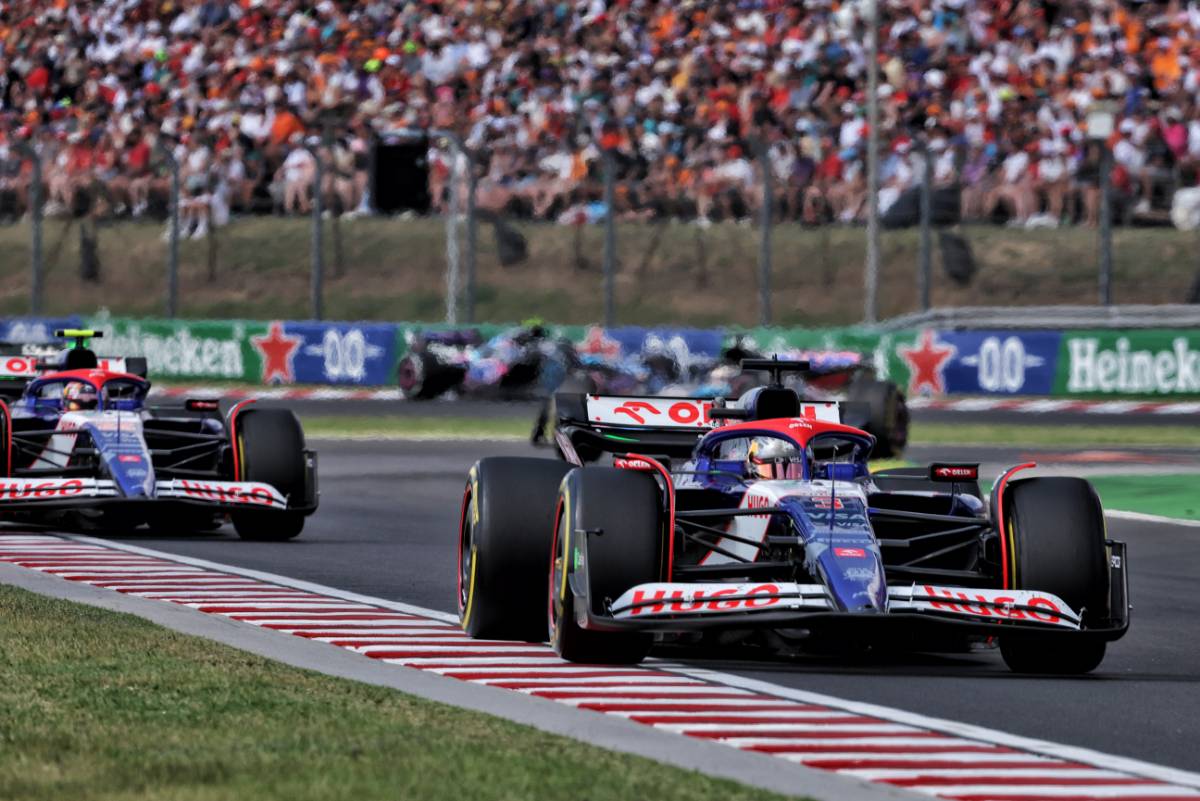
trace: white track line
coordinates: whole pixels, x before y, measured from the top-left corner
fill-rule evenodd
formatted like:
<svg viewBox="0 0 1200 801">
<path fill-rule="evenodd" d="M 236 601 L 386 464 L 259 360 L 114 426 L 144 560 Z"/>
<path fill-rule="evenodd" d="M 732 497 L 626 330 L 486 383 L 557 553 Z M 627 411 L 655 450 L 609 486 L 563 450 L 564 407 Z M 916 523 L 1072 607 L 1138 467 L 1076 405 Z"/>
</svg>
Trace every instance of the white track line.
<svg viewBox="0 0 1200 801">
<path fill-rule="evenodd" d="M 1105 510 L 1105 515 L 1109 517 L 1140 522 L 1154 523 L 1175 525 L 1192 528 L 1200 527 L 1200 521 L 1127 511 L 1115 510 Z"/>
</svg>

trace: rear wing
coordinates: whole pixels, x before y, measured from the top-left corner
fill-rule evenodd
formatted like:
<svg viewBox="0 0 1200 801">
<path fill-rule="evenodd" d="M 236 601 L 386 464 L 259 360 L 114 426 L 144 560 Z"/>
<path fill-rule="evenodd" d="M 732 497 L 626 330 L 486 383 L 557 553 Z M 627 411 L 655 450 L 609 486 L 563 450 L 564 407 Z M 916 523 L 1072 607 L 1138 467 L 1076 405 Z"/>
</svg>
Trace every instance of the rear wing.
<svg viewBox="0 0 1200 801">
<path fill-rule="evenodd" d="M 60 348 L 49 354 L 40 353 L 32 350 L 29 354 L 5 354 L 0 349 L 0 398 L 12 401 L 20 397 L 31 380 L 47 373 L 67 368 Z M 147 360 L 143 357 L 98 357 L 96 365 L 99 369 L 133 374 L 143 378 L 148 377 Z"/>
<path fill-rule="evenodd" d="M 567 460 L 579 464 L 593 461 L 605 453 L 636 452 L 669 460 L 689 457 L 699 439 L 706 433 L 724 422 L 723 409 L 710 398 L 670 396 L 629 396 L 559 393 L 555 395 L 555 440 Z M 830 422 L 841 422 L 839 404 L 835 402 L 802 402 L 799 416 Z M 720 411 L 713 415 L 714 405 Z"/>
</svg>

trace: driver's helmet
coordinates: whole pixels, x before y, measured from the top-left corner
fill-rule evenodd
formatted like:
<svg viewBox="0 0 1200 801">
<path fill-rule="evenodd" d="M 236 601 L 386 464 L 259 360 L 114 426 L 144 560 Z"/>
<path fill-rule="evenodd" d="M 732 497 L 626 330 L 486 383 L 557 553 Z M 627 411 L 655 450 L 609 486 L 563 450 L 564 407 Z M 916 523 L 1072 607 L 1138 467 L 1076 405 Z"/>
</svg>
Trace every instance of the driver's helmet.
<svg viewBox="0 0 1200 801">
<path fill-rule="evenodd" d="M 783 439 L 772 437 L 756 437 L 750 443 L 746 460 L 747 471 L 749 475 L 764 479 L 802 479 L 801 454 L 795 445 Z"/>
<path fill-rule="evenodd" d="M 98 394 L 96 388 L 89 383 L 76 381 L 70 383 L 64 388 L 63 395 L 64 407 L 69 411 L 91 410 L 97 408 L 98 402 Z"/>
</svg>

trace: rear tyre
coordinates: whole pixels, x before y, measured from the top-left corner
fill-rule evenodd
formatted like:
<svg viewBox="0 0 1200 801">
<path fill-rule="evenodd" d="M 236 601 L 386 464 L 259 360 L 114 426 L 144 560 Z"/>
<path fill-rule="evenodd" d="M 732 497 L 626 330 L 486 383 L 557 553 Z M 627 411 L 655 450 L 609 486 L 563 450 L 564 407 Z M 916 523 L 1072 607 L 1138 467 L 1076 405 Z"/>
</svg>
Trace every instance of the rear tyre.
<svg viewBox="0 0 1200 801">
<path fill-rule="evenodd" d="M 445 364 L 427 352 L 411 352 L 402 358 L 397 367 L 397 381 L 402 396 L 408 400 L 428 400 L 436 398 L 461 384 L 466 372 L 464 368 Z"/>
<path fill-rule="evenodd" d="M 894 382 L 861 377 L 851 383 L 848 392 L 848 400 L 866 405 L 869 410 L 865 430 L 876 437 L 876 444 L 871 458 L 890 458 L 902 455 L 907 443 L 909 417 L 905 397 Z"/>
<path fill-rule="evenodd" d="M 572 470 L 563 484 L 559 502 L 550 575 L 550 640 L 557 653 L 567 661 L 600 664 L 635 664 L 645 658 L 652 644 L 652 636 L 640 633 L 599 631 L 582 628 L 577 621 L 577 599 L 570 585 L 581 581 L 597 613 L 603 612 L 602 604 L 615 599 L 635 585 L 656 581 L 662 575 L 663 543 L 659 489 L 653 478 L 641 473 L 601 467 Z"/>
<path fill-rule="evenodd" d="M 462 627 L 470 637 L 543 642 L 548 636 L 545 616 L 546 586 L 558 485 L 571 466 L 559 461 L 534 458 L 499 457 L 482 459 L 471 469 L 463 497 L 459 535 L 458 612 Z"/>
<path fill-rule="evenodd" d="M 307 490 L 307 464 L 303 431 L 298 420 L 291 411 L 283 409 L 247 409 L 238 416 L 236 422 L 235 445 L 240 451 L 241 480 L 269 484 L 281 492 L 290 504 L 304 503 Z M 243 539 L 279 541 L 294 538 L 300 534 L 305 524 L 305 514 L 299 511 L 257 510 L 240 510 L 230 514 L 235 530 Z"/>
<path fill-rule="evenodd" d="M 1009 538 L 1011 585 L 1017 589 L 1037 590 L 1055 594 L 1083 616 L 1084 624 L 1108 618 L 1109 583 L 1103 514 L 1099 499 L 1089 482 L 1075 477 L 1041 477 L 1013 481 L 1006 490 L 1008 531 L 1000 534 Z M 1057 636 L 1050 635 L 1034 636 L 1008 635 L 1000 638 L 1001 653 L 1008 667 L 1016 672 L 1064 674 L 1084 674 L 1096 668 L 1105 656 L 1106 642 L 1068 633 Z"/>
</svg>

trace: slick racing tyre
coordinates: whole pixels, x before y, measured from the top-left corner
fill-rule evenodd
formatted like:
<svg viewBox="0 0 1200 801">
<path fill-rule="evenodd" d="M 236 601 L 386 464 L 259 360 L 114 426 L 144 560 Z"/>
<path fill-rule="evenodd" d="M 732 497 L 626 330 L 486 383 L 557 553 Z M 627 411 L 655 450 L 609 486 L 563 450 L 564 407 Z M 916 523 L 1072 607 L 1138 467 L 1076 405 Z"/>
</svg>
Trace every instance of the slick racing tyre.
<svg viewBox="0 0 1200 801">
<path fill-rule="evenodd" d="M 574 469 L 561 485 L 550 574 L 550 642 L 561 657 L 572 662 L 603 664 L 636 664 L 646 657 L 653 640 L 648 634 L 589 630 L 578 626 L 576 605 L 579 601 L 569 585 L 582 583 L 596 613 L 604 613 L 603 603 L 616 599 L 635 585 L 658 580 L 662 573 L 663 547 L 660 494 L 656 481 L 645 473 L 602 467 Z"/>
<path fill-rule="evenodd" d="M 292 504 L 303 501 L 307 493 L 307 466 L 303 431 L 295 415 L 287 409 L 252 409 L 241 412 L 236 418 L 235 445 L 239 452 L 240 480 L 265 483 L 275 487 Z M 245 510 L 230 513 L 234 528 L 242 538 L 254 540 L 287 540 L 298 536 L 304 527 L 305 515 L 300 511 Z"/>
<path fill-rule="evenodd" d="M 397 381 L 402 397 L 408 400 L 428 400 L 436 398 L 461 384 L 466 374 L 465 369 L 460 366 L 446 365 L 429 353 L 423 351 L 409 353 L 400 360 L 397 367 Z"/>
<path fill-rule="evenodd" d="M 553 459 L 498 457 L 482 459 L 471 469 L 464 493 L 460 518 L 458 574 L 458 611 L 461 625 L 470 637 L 541 642 L 547 640 L 546 607 L 546 580 L 554 523 L 554 513 L 559 484 L 571 465 Z"/>
<path fill-rule="evenodd" d="M 864 377 L 859 377 L 851 383 L 847 392 L 849 401 L 864 404 L 869 408 L 865 430 L 876 437 L 876 444 L 871 456 L 876 459 L 898 457 L 902 455 L 907 443 L 909 419 L 905 396 L 893 382 Z"/>
<path fill-rule="evenodd" d="M 1068 477 L 1040 477 L 1013 481 L 1006 490 L 1006 532 L 999 532 L 1008 538 L 1011 587 L 1053 593 L 1082 615 L 1084 624 L 1108 617 L 1109 584 L 1103 512 L 1094 489 L 1086 480 Z M 1016 634 L 1000 637 L 1000 649 L 1007 666 L 1017 673 L 1083 674 L 1096 668 L 1104 657 L 1106 643 L 1066 632 L 1058 636 L 1048 635 L 1025 637 Z"/>
</svg>

